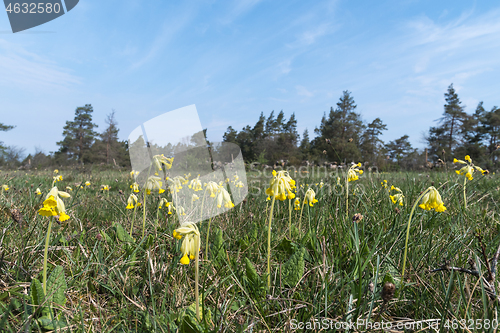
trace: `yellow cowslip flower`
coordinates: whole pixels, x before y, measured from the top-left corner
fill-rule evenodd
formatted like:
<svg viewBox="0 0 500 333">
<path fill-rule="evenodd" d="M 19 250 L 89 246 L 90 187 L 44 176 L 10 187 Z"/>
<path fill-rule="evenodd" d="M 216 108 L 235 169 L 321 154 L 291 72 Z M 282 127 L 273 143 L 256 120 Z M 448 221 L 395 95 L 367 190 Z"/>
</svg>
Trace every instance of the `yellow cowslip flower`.
<svg viewBox="0 0 500 333">
<path fill-rule="evenodd" d="M 383 182 L 381 182 L 382 187 L 387 188 L 388 187 L 387 180 L 383 180 Z"/>
<path fill-rule="evenodd" d="M 91 185 L 92 184 L 88 181 L 86 181 L 85 184 L 87 187 Z"/>
<path fill-rule="evenodd" d="M 71 191 L 73 190 L 70 186 L 66 186 L 66 190 Z"/>
<path fill-rule="evenodd" d="M 161 154 L 162 155 L 157 155 L 153 156 L 153 163 L 155 166 L 157 170 L 157 172 L 155 172 L 155 175 L 158 175 L 158 171 L 161 171 L 162 169 L 162 164 L 165 165 L 167 170 L 171 169 L 174 158 L 168 158 Z"/>
<path fill-rule="evenodd" d="M 421 208 L 427 210 L 435 209 L 438 212 L 444 212 L 446 209 L 439 193 L 435 187 L 432 186 L 428 188 L 427 192 L 422 199 L 422 203 L 418 206 Z"/>
<path fill-rule="evenodd" d="M 170 182 L 169 189 L 170 193 L 173 194 L 174 192 L 178 192 L 183 188 L 182 185 L 185 181 L 185 179 L 184 178 L 180 176 L 177 176 L 173 178 L 168 178 L 167 181 Z"/>
<path fill-rule="evenodd" d="M 158 189 L 160 194 L 164 192 L 166 190 L 162 189 L 162 187 L 163 184 L 160 177 L 154 176 L 150 176 L 147 181 L 145 186 L 146 192 L 148 195 L 150 194 L 152 190 Z"/>
<path fill-rule="evenodd" d="M 348 180 L 349 182 L 354 181 L 359 179 L 359 178 L 357 174 L 358 172 L 360 176 L 361 175 L 363 174 L 363 170 L 358 169 L 358 167 L 361 167 L 361 163 L 357 163 L 359 164 L 352 164 L 348 171 Z"/>
<path fill-rule="evenodd" d="M 294 202 L 294 210 L 300 210 L 300 202 L 299 198 L 296 198 Z"/>
<path fill-rule="evenodd" d="M 176 209 L 179 215 L 186 215 L 184 208 L 180 206 L 178 206 L 177 209 Z"/>
<path fill-rule="evenodd" d="M 57 175 L 59 176 L 54 176 L 53 179 L 54 182 L 58 181 L 62 181 L 63 179 L 62 175 Z"/>
<path fill-rule="evenodd" d="M 163 198 L 162 197 L 159 203 L 158 209 L 162 209 L 163 205 L 166 207 L 168 207 L 170 204 L 167 199 Z"/>
<path fill-rule="evenodd" d="M 190 260 L 195 259 L 195 256 L 200 249 L 200 233 L 195 223 L 189 222 L 183 222 L 180 227 L 174 230 L 173 234 L 174 238 L 181 240 L 184 237 L 183 241 L 181 245 L 182 258 L 180 259 L 180 263 L 184 265 L 189 264 Z"/>
<path fill-rule="evenodd" d="M 199 191 L 203 190 L 201 181 L 199 179 L 199 175 L 198 177 L 192 180 L 188 186 L 189 188 L 194 190 L 195 191 Z"/>
<path fill-rule="evenodd" d="M 101 185 L 101 190 L 104 191 L 108 191 L 109 193 L 109 186 L 107 185 Z"/>
<path fill-rule="evenodd" d="M 42 194 L 40 189 L 38 187 L 35 191 L 36 196 L 37 195 L 41 195 Z"/>
<path fill-rule="evenodd" d="M 311 188 L 310 188 L 306 191 L 305 195 L 304 204 L 310 203 L 309 204 L 312 208 L 313 206 L 313 204 L 318 202 L 317 198 L 316 200 L 315 197 L 315 193 L 313 189 Z"/>
<path fill-rule="evenodd" d="M 135 179 L 139 174 L 141 172 L 132 170 L 130 173 L 130 177 Z"/>
<path fill-rule="evenodd" d="M 287 199 L 291 199 L 295 198 L 295 194 L 291 191 L 295 188 L 295 181 L 290 177 L 288 172 L 283 170 L 276 172 L 274 169 L 272 173 L 273 177 L 270 182 L 270 188 L 266 189 L 266 193 L 268 196 L 267 200 L 270 200 L 271 196 L 278 200 L 283 201 Z"/>
<path fill-rule="evenodd" d="M 126 209 L 133 209 L 134 207 L 134 203 L 138 206 L 142 205 L 139 203 L 138 202 L 138 198 L 134 194 L 130 194 L 129 199 L 128 197 Z"/>
<path fill-rule="evenodd" d="M 59 172 L 58 168 L 57 170 L 56 168 L 54 171 L 55 174 L 58 174 Z"/>
<path fill-rule="evenodd" d="M 390 191 L 394 190 L 399 193 L 397 193 L 393 195 L 389 195 L 391 200 L 394 204 L 399 203 L 400 206 L 403 206 L 403 202 L 404 196 L 402 191 L 397 187 L 395 187 L 392 185 Z"/>
<path fill-rule="evenodd" d="M 235 182 L 239 180 L 239 176 L 237 175 L 232 176 L 235 178 L 234 181 Z"/>
<path fill-rule="evenodd" d="M 230 208 L 234 207 L 234 203 L 232 203 L 230 196 L 226 189 L 222 187 L 223 188 L 220 188 L 216 201 L 217 201 L 217 207 L 220 208 L 222 207 L 222 203 L 224 203 L 224 207 L 226 208 Z"/>
<path fill-rule="evenodd" d="M 2 189 L 6 191 L 10 190 L 9 189 L 8 185 L 2 185 Z"/>
<path fill-rule="evenodd" d="M 340 181 L 341 181 L 341 178 L 339 177 L 337 177 L 337 181 L 336 186 L 342 187 L 343 186 Z"/>
<path fill-rule="evenodd" d="M 192 200 L 193 202 L 200 199 L 199 198 L 196 194 L 195 194 L 192 195 Z"/>
<path fill-rule="evenodd" d="M 465 175 L 469 180 L 473 180 L 472 174 L 474 173 L 474 169 L 478 170 L 479 171 L 483 174 L 487 173 L 487 170 L 484 170 L 477 166 L 474 166 L 471 159 L 469 155 L 465 155 L 465 161 L 461 160 L 457 160 L 455 157 L 453 163 L 457 163 L 464 164 L 466 165 L 459 170 L 456 170 L 456 173 L 460 175 Z"/>
<path fill-rule="evenodd" d="M 61 198 L 68 198 L 72 196 L 66 192 L 62 191 L 58 191 L 57 187 L 53 187 L 47 195 L 45 200 L 43 203 L 43 207 L 39 209 L 39 214 L 43 216 L 59 216 L 59 221 L 63 222 L 71 218 L 66 214 L 65 207 L 64 203 Z"/>
<path fill-rule="evenodd" d="M 205 184 L 204 185 L 210 193 L 210 197 L 215 197 L 219 190 L 219 185 L 215 182 L 213 181 L 211 181 Z"/>
<path fill-rule="evenodd" d="M 244 187 L 244 183 L 241 181 L 237 181 L 239 182 L 235 183 L 235 187 L 243 188 Z"/>
<path fill-rule="evenodd" d="M 320 190 L 324 185 L 324 183 L 321 181 L 319 184 Z"/>
<path fill-rule="evenodd" d="M 130 184 L 130 188 L 134 191 L 132 192 L 138 193 L 139 191 L 139 184 L 135 182 L 131 185 Z"/>
</svg>

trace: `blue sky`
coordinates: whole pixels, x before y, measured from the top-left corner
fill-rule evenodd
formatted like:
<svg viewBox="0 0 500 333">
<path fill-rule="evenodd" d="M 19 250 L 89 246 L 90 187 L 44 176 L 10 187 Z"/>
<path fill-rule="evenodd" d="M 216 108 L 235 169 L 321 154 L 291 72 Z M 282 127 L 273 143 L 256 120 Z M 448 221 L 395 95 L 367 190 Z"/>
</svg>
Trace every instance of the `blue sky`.
<svg viewBox="0 0 500 333">
<path fill-rule="evenodd" d="M 311 137 L 323 114 L 335 105 L 344 90 L 350 90 L 366 123 L 379 116 L 388 128 L 382 138 L 386 142 L 408 134 L 413 146 L 423 148 L 422 135 L 442 114 L 446 88 L 453 83 L 468 113 L 472 113 L 480 100 L 487 109 L 500 105 L 500 4 L 495 1 L 294 1 L 246 0 L 237 1 L 81 0 L 72 11 L 55 20 L 21 33 L 12 34 L 6 13 L 0 13 L 0 122 L 17 126 L 13 131 L 0 133 L 0 142 L 26 148 L 27 154 L 38 147 L 47 152 L 56 150 L 66 121 L 73 119 L 76 107 L 91 103 L 94 108 L 94 120 L 104 131 L 106 115 L 115 109 L 122 139 L 126 139 L 131 131 L 142 123 L 165 112 L 196 103 L 202 126 L 208 128 L 208 140 L 219 141 L 229 125 L 239 130 L 246 125 L 254 125 L 261 111 L 265 113 L 284 111 L 287 118 L 295 111 L 300 134 L 307 128 Z"/>
</svg>

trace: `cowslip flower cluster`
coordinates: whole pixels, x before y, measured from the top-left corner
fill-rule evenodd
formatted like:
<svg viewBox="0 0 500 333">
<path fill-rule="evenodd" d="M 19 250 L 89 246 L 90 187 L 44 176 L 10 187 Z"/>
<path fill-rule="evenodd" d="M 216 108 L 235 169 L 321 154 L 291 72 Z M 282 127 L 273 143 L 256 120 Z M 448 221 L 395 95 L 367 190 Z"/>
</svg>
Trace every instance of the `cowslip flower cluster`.
<svg viewBox="0 0 500 333">
<path fill-rule="evenodd" d="M 390 196 L 391 201 L 395 204 L 397 203 L 401 206 L 403 206 L 403 202 L 404 196 L 402 190 L 394 186 L 392 184 L 389 192 L 394 190 L 396 193 Z"/>
<path fill-rule="evenodd" d="M 318 201 L 315 197 L 315 191 L 311 188 L 310 188 L 306 191 L 305 195 L 304 204 L 310 203 L 309 204 L 309 206 L 313 207 L 313 204 L 318 202 Z"/>
<path fill-rule="evenodd" d="M 195 259 L 195 256 L 200 249 L 200 234 L 198 229 L 195 223 L 189 222 L 183 222 L 181 226 L 173 231 L 173 237 L 180 240 L 180 239 L 184 238 L 181 247 L 182 257 L 179 262 L 184 265 L 189 264 L 190 260 Z"/>
<path fill-rule="evenodd" d="M 224 207 L 226 208 L 230 208 L 234 207 L 234 203 L 232 203 L 230 196 L 226 189 L 223 187 L 221 187 L 218 192 L 216 202 L 217 200 L 217 207 L 220 208 L 222 207 L 222 203 L 224 203 Z"/>
<path fill-rule="evenodd" d="M 381 183 L 381 186 L 384 188 L 388 188 L 387 180 L 383 180 Z"/>
<path fill-rule="evenodd" d="M 300 210 L 300 202 L 299 198 L 296 198 L 294 202 L 294 210 Z"/>
<path fill-rule="evenodd" d="M 183 187 L 182 186 L 186 181 L 183 177 L 179 176 L 177 176 L 173 178 L 167 178 L 167 182 L 168 180 L 170 182 L 169 189 L 171 194 L 179 192 Z"/>
<path fill-rule="evenodd" d="M 167 170 L 171 169 L 174 158 L 168 158 L 161 154 L 162 155 L 157 155 L 153 156 L 153 162 L 157 170 L 155 173 L 156 176 L 158 176 L 158 171 L 161 171 L 162 169 L 162 164 L 165 165 Z"/>
<path fill-rule="evenodd" d="M 54 176 L 53 179 L 54 182 L 60 181 L 64 180 L 63 179 L 62 175 L 57 175 L 59 176 Z"/>
<path fill-rule="evenodd" d="M 101 189 L 104 193 L 104 191 L 108 191 L 109 193 L 109 185 L 101 185 Z"/>
<path fill-rule="evenodd" d="M 428 188 L 427 192 L 422 199 L 422 203 L 418 206 L 421 208 L 425 210 L 430 210 L 435 209 L 435 211 L 440 212 L 444 212 L 446 209 L 439 193 L 435 187 L 432 186 Z"/>
<path fill-rule="evenodd" d="M 471 159 L 469 155 L 466 155 L 464 159 L 465 159 L 465 161 L 456 159 L 456 157 L 453 162 L 453 163 L 457 163 L 464 164 L 466 165 L 459 170 L 456 170 L 456 173 L 460 175 L 464 175 L 467 179 L 471 180 L 473 179 L 472 175 L 476 169 L 477 170 L 479 171 L 483 174 L 487 173 L 487 170 L 484 170 L 477 166 L 474 166 Z"/>
<path fill-rule="evenodd" d="M 9 186 L 4 184 L 3 186 L 2 184 L 2 188 L 4 191 L 8 191 L 9 190 Z"/>
<path fill-rule="evenodd" d="M 142 203 L 138 203 L 138 198 L 134 194 L 130 194 L 129 199 L 128 197 L 126 209 L 132 209 L 134 208 L 134 204 L 135 202 L 136 206 L 140 206 L 141 204 Z"/>
<path fill-rule="evenodd" d="M 43 216 L 59 216 L 59 221 L 63 222 L 70 218 L 66 213 L 65 207 L 64 203 L 61 198 L 68 198 L 72 196 L 66 192 L 62 191 L 58 191 L 57 187 L 53 187 L 47 195 L 45 200 L 43 203 L 43 207 L 39 209 L 39 214 Z"/>
<path fill-rule="evenodd" d="M 130 188 L 134 191 L 132 192 L 138 193 L 139 191 L 139 184 L 135 182 L 131 185 L 130 184 Z"/>
<path fill-rule="evenodd" d="M 196 178 L 191 180 L 190 184 L 188 186 L 189 188 L 194 190 L 195 192 L 203 190 L 201 181 L 199 180 L 199 176 Z"/>
<path fill-rule="evenodd" d="M 210 197 L 215 197 L 219 190 L 219 186 L 216 182 L 212 181 L 209 182 L 203 185 L 205 186 L 207 191 L 209 191 L 210 195 Z"/>
<path fill-rule="evenodd" d="M 283 170 L 276 172 L 274 169 L 272 173 L 273 177 L 270 182 L 270 187 L 266 189 L 266 193 L 268 196 L 267 201 L 272 197 L 281 201 L 288 199 L 292 199 L 296 197 L 292 190 L 296 188 L 294 180 L 290 177 L 288 172 Z"/>
<path fill-rule="evenodd" d="M 156 176 L 150 176 L 147 181 L 145 186 L 146 192 L 148 195 L 151 194 L 151 191 L 158 189 L 160 194 L 166 191 L 163 189 L 162 188 L 163 184 L 160 177 Z"/>
<path fill-rule="evenodd" d="M 358 174 L 361 175 L 363 174 L 363 170 L 358 169 L 360 166 L 361 168 L 361 163 L 357 163 L 359 164 L 352 164 L 348 171 L 348 180 L 349 182 L 354 181 L 359 179 Z"/>
<path fill-rule="evenodd" d="M 37 195 L 41 195 L 42 194 L 40 189 L 38 187 L 35 191 L 36 196 Z"/>
</svg>

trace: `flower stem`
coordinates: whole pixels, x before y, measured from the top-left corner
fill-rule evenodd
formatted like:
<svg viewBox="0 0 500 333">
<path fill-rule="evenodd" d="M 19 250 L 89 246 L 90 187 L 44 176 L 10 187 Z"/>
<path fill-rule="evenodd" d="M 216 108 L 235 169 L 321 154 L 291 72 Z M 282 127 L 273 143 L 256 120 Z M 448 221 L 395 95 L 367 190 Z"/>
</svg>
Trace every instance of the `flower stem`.
<svg viewBox="0 0 500 333">
<path fill-rule="evenodd" d="M 146 215 L 146 191 L 144 191 L 143 198 L 143 223 L 142 234 L 142 238 L 144 238 L 145 229 Z"/>
<path fill-rule="evenodd" d="M 134 224 L 136 214 L 137 202 L 136 203 L 134 207 L 134 211 L 131 225 L 130 232 L 130 237 L 132 237 L 133 226 Z"/>
<path fill-rule="evenodd" d="M 291 232 L 291 224 L 292 212 L 291 203 L 291 199 L 289 199 L 289 235 L 290 241 L 292 237 Z"/>
<path fill-rule="evenodd" d="M 467 179 L 465 176 L 464 178 L 463 192 L 464 196 L 464 208 L 467 209 L 467 204 L 466 189 L 466 183 Z"/>
<path fill-rule="evenodd" d="M 206 243 L 206 248 L 204 256 L 205 260 L 208 260 L 208 256 L 209 242 L 209 236 L 211 223 L 212 217 L 211 218 L 210 216 L 207 230 Z"/>
<path fill-rule="evenodd" d="M 346 221 L 350 220 L 349 219 L 348 203 L 349 201 L 349 181 L 347 177 L 346 178 Z"/>
<path fill-rule="evenodd" d="M 195 293 L 196 311 L 196 315 L 199 322 L 200 320 L 199 301 L 199 242 L 198 242 L 195 252 Z"/>
<path fill-rule="evenodd" d="M 45 246 L 44 253 L 43 272 L 43 276 L 42 280 L 43 284 L 43 290 L 45 296 L 46 294 L 47 286 L 47 265 L 48 249 L 50 238 L 50 234 L 52 225 L 53 217 L 50 217 L 47 232 Z"/>
<path fill-rule="evenodd" d="M 429 191 L 429 187 L 420 195 L 414 204 L 410 213 L 409 218 L 407 225 L 407 230 L 406 235 L 405 246 L 403 264 L 402 272 L 401 277 L 401 286 L 403 285 L 404 279 L 405 267 L 407 255 L 408 245 L 409 234 L 410 230 L 411 220 L 415 209 L 418 204 L 423 196 Z"/>
<path fill-rule="evenodd" d="M 273 210 L 275 201 L 275 197 L 273 195 L 270 212 L 269 218 L 268 229 L 268 233 L 267 260 L 267 280 L 268 289 L 270 289 L 271 280 L 270 269 L 271 246 L 271 226 L 273 214 Z"/>
</svg>

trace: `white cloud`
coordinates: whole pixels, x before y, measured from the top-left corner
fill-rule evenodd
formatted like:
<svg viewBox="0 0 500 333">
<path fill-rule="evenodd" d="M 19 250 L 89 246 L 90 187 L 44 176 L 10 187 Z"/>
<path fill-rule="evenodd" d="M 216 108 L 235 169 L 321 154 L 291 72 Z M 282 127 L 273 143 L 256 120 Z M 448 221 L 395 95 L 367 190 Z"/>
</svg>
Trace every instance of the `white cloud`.
<svg viewBox="0 0 500 333">
<path fill-rule="evenodd" d="M 240 16 L 245 14 L 250 11 L 258 4 L 263 0 L 235 0 L 230 8 L 226 13 L 226 15 L 219 22 L 225 25 L 229 24 L 236 20 Z"/>
<path fill-rule="evenodd" d="M 73 75 L 70 70 L 62 67 L 53 61 L 30 52 L 20 46 L 12 44 L 4 40 L 0 40 L 0 50 L 2 51 L 0 55 L 0 84 L 5 85 L 9 87 L 16 86 L 24 90 L 36 91 L 37 92 L 46 90 L 61 89 L 61 88 L 68 89 L 81 83 L 81 79 L 77 76 Z"/>
<path fill-rule="evenodd" d="M 298 35 L 295 41 L 287 45 L 288 47 L 293 48 L 298 48 L 306 46 L 313 44 L 320 38 L 326 35 L 333 33 L 335 29 L 333 27 L 330 23 L 324 23 L 320 25 L 304 31 Z"/>
<path fill-rule="evenodd" d="M 294 88 L 296 88 L 297 95 L 301 96 L 310 97 L 314 96 L 314 94 L 308 90 L 303 86 L 298 85 Z"/>
</svg>

